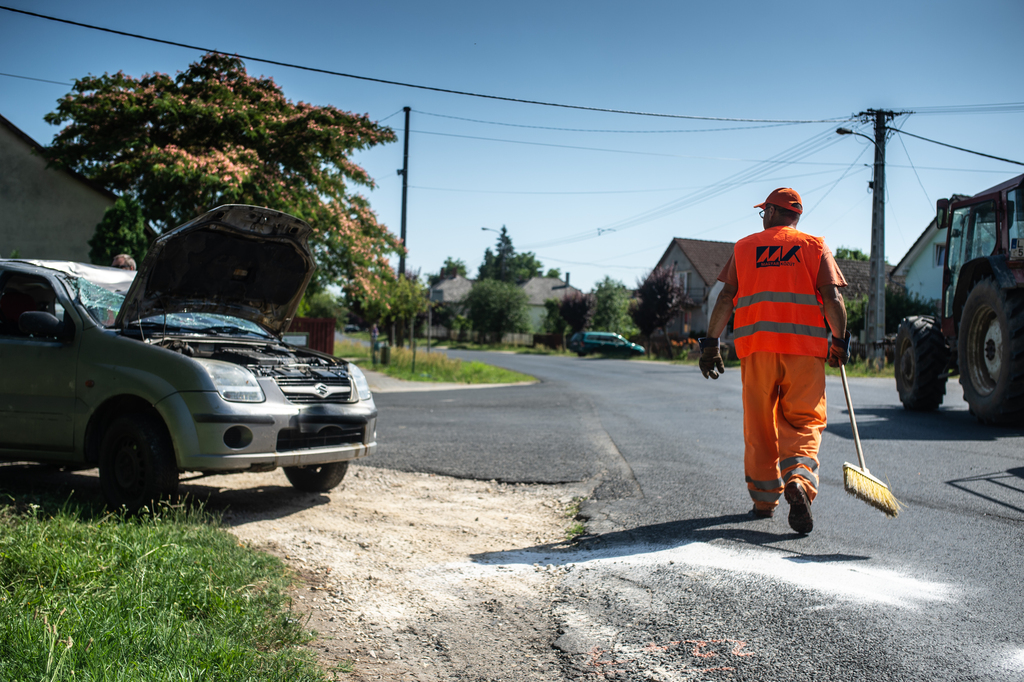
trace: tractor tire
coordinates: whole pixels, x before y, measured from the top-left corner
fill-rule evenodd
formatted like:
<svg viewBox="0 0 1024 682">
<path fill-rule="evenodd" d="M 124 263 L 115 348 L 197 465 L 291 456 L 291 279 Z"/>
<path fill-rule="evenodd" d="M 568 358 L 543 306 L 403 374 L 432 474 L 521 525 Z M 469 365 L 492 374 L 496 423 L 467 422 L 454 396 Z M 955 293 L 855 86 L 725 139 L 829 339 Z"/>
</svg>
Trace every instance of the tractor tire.
<svg viewBox="0 0 1024 682">
<path fill-rule="evenodd" d="M 294 488 L 304 492 L 328 492 L 339 484 L 346 474 L 349 465 L 349 461 L 344 461 L 315 465 L 300 467 L 283 467 L 284 473 Z"/>
<path fill-rule="evenodd" d="M 1024 290 L 1002 290 L 991 277 L 977 282 L 968 296 L 961 316 L 958 347 L 960 382 L 972 413 L 983 423 L 992 424 L 1018 423 L 1024 415 Z"/>
<path fill-rule="evenodd" d="M 906 410 L 929 411 L 937 409 L 942 403 L 947 381 L 946 368 L 950 352 L 942 334 L 939 320 L 930 316 L 915 316 L 902 319 L 895 343 L 895 372 L 897 391 Z"/>
<path fill-rule="evenodd" d="M 152 511 L 156 502 L 162 500 L 176 501 L 179 476 L 173 445 L 164 423 L 153 414 L 136 413 L 119 416 L 107 428 L 102 440 L 99 459 L 100 487 L 111 510 L 124 510 L 129 514 L 136 514 L 145 507 Z"/>
</svg>

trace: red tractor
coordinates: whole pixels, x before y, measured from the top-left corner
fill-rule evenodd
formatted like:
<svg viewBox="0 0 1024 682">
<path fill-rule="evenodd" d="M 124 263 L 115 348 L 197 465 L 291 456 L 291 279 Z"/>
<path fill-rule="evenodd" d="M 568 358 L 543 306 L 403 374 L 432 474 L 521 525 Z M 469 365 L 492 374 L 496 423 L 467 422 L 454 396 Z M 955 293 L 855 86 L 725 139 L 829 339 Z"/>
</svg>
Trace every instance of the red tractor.
<svg viewBox="0 0 1024 682">
<path fill-rule="evenodd" d="M 900 399 L 907 410 L 934 410 L 942 403 L 948 377 L 958 376 L 971 412 L 983 423 L 999 424 L 1024 423 L 1024 174 L 969 198 L 942 199 L 937 202 L 937 228 L 948 228 L 940 317 L 915 316 L 902 319 L 895 348 L 895 376 Z"/>
</svg>

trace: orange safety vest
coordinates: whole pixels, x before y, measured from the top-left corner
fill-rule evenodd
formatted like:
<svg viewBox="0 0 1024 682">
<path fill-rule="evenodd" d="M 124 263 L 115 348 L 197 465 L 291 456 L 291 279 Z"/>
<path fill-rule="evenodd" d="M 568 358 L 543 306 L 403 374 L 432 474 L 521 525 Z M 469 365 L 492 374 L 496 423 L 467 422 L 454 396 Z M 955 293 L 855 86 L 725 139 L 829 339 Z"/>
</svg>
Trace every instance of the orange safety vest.
<svg viewBox="0 0 1024 682">
<path fill-rule="evenodd" d="M 738 288 L 735 298 L 734 338 L 737 356 L 742 358 L 759 351 L 811 356 L 825 358 L 828 353 L 828 331 L 825 323 L 821 297 L 816 286 L 822 254 L 826 247 L 823 240 L 787 226 L 771 228 L 745 238 L 735 244 L 734 251 Z"/>
</svg>

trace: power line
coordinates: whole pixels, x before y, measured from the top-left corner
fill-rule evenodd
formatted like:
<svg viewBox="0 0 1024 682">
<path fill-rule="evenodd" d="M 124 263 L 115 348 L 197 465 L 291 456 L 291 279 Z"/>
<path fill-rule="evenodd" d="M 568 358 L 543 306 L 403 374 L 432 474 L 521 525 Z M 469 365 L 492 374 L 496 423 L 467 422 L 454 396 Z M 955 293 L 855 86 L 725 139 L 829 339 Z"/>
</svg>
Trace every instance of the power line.
<svg viewBox="0 0 1024 682">
<path fill-rule="evenodd" d="M 768 161 L 727 157 L 716 157 L 649 152 L 603 148 L 535 142 L 529 141 L 466 135 L 451 133 L 444 133 L 433 131 L 413 130 L 412 133 L 445 137 L 525 145 L 600 152 L 677 158 L 741 162 L 770 163 Z M 844 166 L 844 163 L 832 163 L 818 162 L 810 165 L 821 165 Z"/>
<path fill-rule="evenodd" d="M 669 134 L 751 130 L 789 126 L 813 122 L 811 121 L 787 121 L 765 125 L 747 126 L 737 126 L 722 128 L 689 129 L 683 130 L 635 130 L 571 128 L 521 124 L 485 120 L 413 110 L 418 114 L 428 116 L 482 124 L 509 127 L 567 132 L 599 133 L 610 134 Z M 812 121 L 815 122 L 837 122 L 834 120 Z"/>
<path fill-rule="evenodd" d="M 917 115 L 945 115 L 1018 113 L 1024 111 L 1024 102 L 1016 103 L 981 104 L 922 107 L 911 107 Z"/>
<path fill-rule="evenodd" d="M 627 190 L 598 190 L 576 191 L 530 191 L 471 189 L 418 186 L 410 185 L 409 188 L 418 190 L 478 194 L 521 195 L 602 195 L 652 193 L 686 191 L 698 189 L 704 186 L 677 187 Z M 774 182 L 785 181 L 800 178 L 837 173 L 838 168 L 807 173 L 774 177 L 770 180 Z"/>
<path fill-rule="evenodd" d="M 203 52 L 236 57 L 240 59 L 335 76 L 383 84 L 463 96 L 542 106 L 607 113 L 675 119 L 760 123 L 802 123 L 839 122 L 849 120 L 847 117 L 817 120 L 788 120 L 698 116 L 612 109 L 524 99 L 505 96 L 493 95 L 402 82 L 365 76 L 234 53 L 230 53 L 219 50 L 83 23 L 5 6 L 0 6 L 2 10 L 46 20 L 131 38 Z"/>
<path fill-rule="evenodd" d="M 933 205 L 931 200 L 915 167 L 901 135 L 899 139 L 917 180 L 928 202 L 929 206 Z"/>
<path fill-rule="evenodd" d="M 67 86 L 69 87 L 73 86 L 73 83 L 60 82 L 51 80 L 37 78 L 5 73 L 0 73 L 0 76 L 3 76 L 20 79 Z"/>
<path fill-rule="evenodd" d="M 754 166 L 688 195 L 611 224 L 555 239 L 548 242 L 526 246 L 532 249 L 570 244 L 595 238 L 607 233 L 631 228 L 672 214 L 711 199 L 737 187 L 763 178 L 777 164 L 794 164 L 836 143 L 838 139 L 831 130 L 825 130 L 766 161 L 757 162 Z"/>
<path fill-rule="evenodd" d="M 937 141 L 894 128 L 889 129 L 902 135 L 906 135 L 942 146 L 977 155 L 1013 164 L 1024 166 L 1024 162 L 1016 161 L 983 153 L 941 142 Z"/>
</svg>

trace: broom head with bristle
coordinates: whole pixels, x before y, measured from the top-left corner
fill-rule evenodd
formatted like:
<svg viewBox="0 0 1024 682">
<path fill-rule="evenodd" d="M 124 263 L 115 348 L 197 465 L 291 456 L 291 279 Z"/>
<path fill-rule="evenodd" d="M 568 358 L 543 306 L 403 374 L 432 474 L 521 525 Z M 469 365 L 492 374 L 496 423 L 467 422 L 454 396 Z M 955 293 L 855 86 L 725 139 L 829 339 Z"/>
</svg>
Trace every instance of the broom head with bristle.
<svg viewBox="0 0 1024 682">
<path fill-rule="evenodd" d="M 886 484 L 870 474 L 867 470 L 845 462 L 843 467 L 845 488 L 848 493 L 862 500 L 891 517 L 896 517 L 901 506 L 891 492 Z"/>
</svg>

